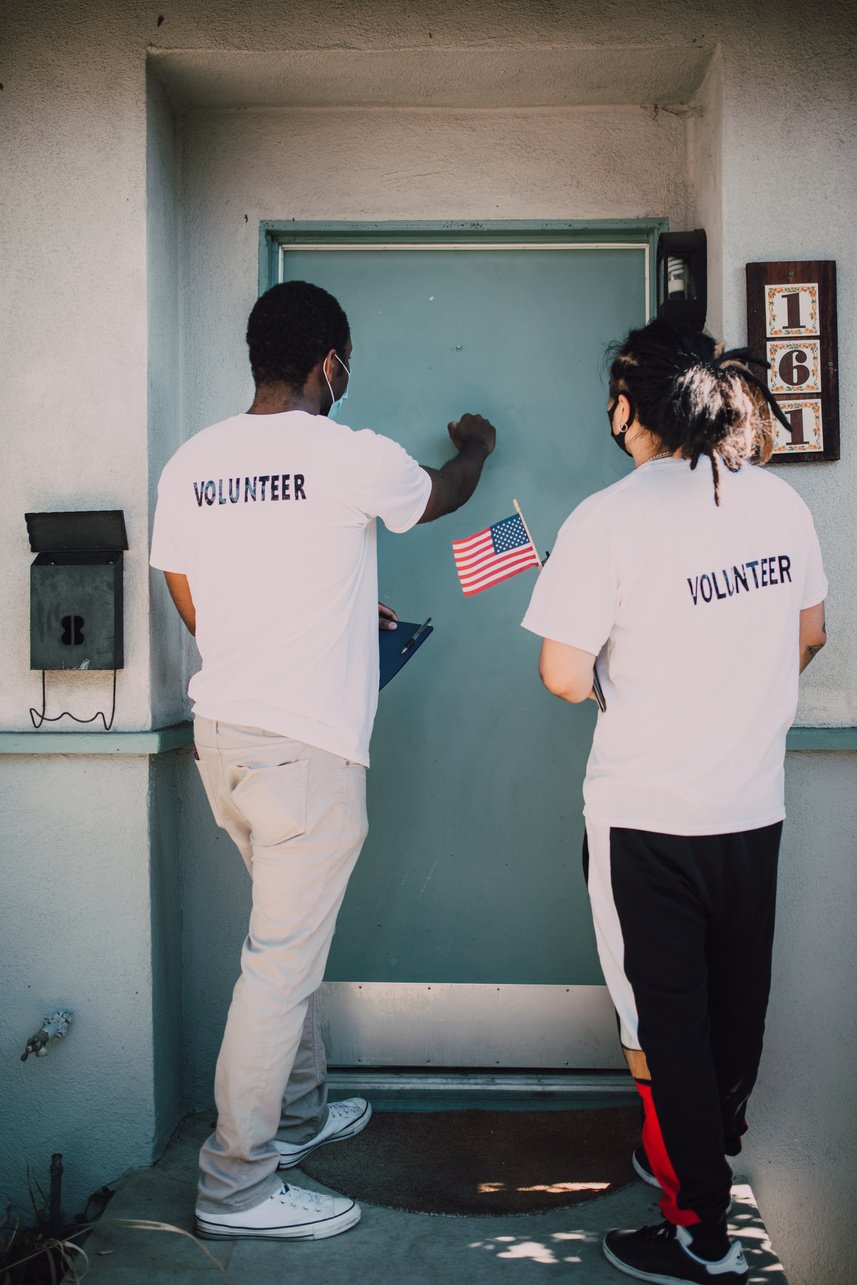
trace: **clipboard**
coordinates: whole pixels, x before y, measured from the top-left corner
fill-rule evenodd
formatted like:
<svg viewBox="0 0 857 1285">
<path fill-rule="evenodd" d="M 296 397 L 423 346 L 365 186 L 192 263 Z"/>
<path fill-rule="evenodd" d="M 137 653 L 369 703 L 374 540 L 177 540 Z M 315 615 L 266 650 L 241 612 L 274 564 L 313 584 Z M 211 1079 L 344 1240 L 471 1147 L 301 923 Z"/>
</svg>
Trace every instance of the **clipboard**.
<svg viewBox="0 0 857 1285">
<path fill-rule="evenodd" d="M 379 655 L 380 667 L 379 690 L 383 689 L 389 682 L 412 658 L 435 629 L 428 621 L 423 623 L 398 620 L 396 630 L 379 630 Z"/>
</svg>

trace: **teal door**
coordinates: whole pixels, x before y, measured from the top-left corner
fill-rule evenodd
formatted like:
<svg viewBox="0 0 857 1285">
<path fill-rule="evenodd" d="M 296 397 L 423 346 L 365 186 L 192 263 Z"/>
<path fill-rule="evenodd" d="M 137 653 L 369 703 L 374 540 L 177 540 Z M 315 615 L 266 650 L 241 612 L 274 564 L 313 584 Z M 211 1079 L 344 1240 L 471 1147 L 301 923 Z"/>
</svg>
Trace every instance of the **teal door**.
<svg viewBox="0 0 857 1285">
<path fill-rule="evenodd" d="M 283 247 L 279 278 L 309 280 L 333 292 L 349 316 L 353 341 L 352 380 L 341 420 L 391 436 L 422 462 L 439 467 L 451 454 L 445 425 L 466 411 L 482 412 L 496 424 L 499 441 L 474 498 L 458 513 L 399 537 L 379 529 L 379 594 L 406 620 L 432 619 L 436 631 L 413 661 L 381 695 L 369 777 L 370 834 L 343 905 L 327 973 L 334 1063 L 528 1066 L 616 1064 L 614 1029 L 595 949 L 580 861 L 582 837 L 581 786 L 596 711 L 593 702 L 573 708 L 547 695 L 537 676 L 538 639 L 519 627 L 538 571 L 532 570 L 465 600 L 457 578 L 449 543 L 511 514 L 516 497 L 541 554 L 549 548 L 562 521 L 582 498 L 622 476 L 629 464 L 610 441 L 605 409 L 604 346 L 647 318 L 648 244 L 472 243 Z"/>
</svg>

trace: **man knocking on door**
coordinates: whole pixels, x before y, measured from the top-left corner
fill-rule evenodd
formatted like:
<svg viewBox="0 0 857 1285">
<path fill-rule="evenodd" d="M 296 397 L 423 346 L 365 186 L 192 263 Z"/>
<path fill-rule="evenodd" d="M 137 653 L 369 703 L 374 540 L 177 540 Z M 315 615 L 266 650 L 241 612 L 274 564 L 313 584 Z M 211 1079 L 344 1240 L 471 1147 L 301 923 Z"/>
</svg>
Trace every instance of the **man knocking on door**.
<svg viewBox="0 0 857 1285">
<path fill-rule="evenodd" d="M 201 1235 L 312 1240 L 343 1232 L 360 1220 L 360 1208 L 350 1199 L 313 1193 L 282 1183 L 278 1170 L 295 1166 L 319 1145 L 351 1137 L 365 1127 L 372 1110 L 362 1098 L 326 1104 L 326 1065 L 313 996 L 322 979 L 340 904 L 367 831 L 364 784 L 378 688 L 376 517 L 396 534 L 454 511 L 472 495 L 496 434 L 486 419 L 468 413 L 447 428 L 457 454 L 438 471 L 418 465 L 396 442 L 367 430 L 356 432 L 332 420 L 348 390 L 352 348 L 347 317 L 331 294 L 303 281 L 276 285 L 258 300 L 249 317 L 247 339 L 256 392 L 251 409 L 197 433 L 168 462 L 160 480 L 150 563 L 164 572 L 174 603 L 198 644 L 203 666 L 191 679 L 197 762 L 215 820 L 236 842 L 252 878 L 252 912 L 216 1072 L 217 1125 L 201 1149 L 196 1224 Z"/>
</svg>

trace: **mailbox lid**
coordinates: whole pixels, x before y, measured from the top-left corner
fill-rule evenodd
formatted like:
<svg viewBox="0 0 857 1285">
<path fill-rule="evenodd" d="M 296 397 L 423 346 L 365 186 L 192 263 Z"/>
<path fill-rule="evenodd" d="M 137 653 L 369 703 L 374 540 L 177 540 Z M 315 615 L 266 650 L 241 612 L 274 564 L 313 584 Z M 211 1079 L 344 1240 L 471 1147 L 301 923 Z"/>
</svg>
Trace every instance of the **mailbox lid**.
<svg viewBox="0 0 857 1285">
<path fill-rule="evenodd" d="M 115 551 L 128 549 L 128 543 L 123 510 L 38 513 L 26 513 L 25 517 L 31 548 L 34 553 L 69 551 Z"/>
<path fill-rule="evenodd" d="M 30 565 L 35 568 L 52 567 L 91 566 L 121 566 L 123 555 L 123 551 L 118 549 L 96 550 L 87 549 L 83 550 L 52 550 L 39 553 Z"/>
</svg>

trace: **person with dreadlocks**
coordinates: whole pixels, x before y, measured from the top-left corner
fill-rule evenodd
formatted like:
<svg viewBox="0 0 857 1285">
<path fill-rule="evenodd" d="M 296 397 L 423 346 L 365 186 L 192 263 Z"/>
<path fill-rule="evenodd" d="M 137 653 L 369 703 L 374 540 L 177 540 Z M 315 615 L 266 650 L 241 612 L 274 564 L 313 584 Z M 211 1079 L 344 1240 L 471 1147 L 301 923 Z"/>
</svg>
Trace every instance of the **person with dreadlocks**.
<svg viewBox="0 0 857 1285">
<path fill-rule="evenodd" d="M 584 784 L 584 862 L 601 966 L 617 1013 L 622 1045 L 643 1104 L 643 1140 L 633 1156 L 637 1174 L 662 1188 L 661 1225 L 606 1234 L 603 1252 L 626 1275 L 657 1282 L 744 1282 L 748 1271 L 740 1244 L 726 1232 L 732 1174 L 724 1155 L 737 1155 L 746 1126 L 745 1107 L 757 1076 L 770 983 L 778 852 L 782 827 L 785 739 L 796 709 L 799 674 L 825 643 L 824 601 L 828 587 L 809 509 L 789 485 L 759 466 L 771 455 L 770 397 L 747 350 L 724 351 L 711 337 L 655 320 L 611 349 L 608 415 L 611 435 L 636 466 L 624 479 L 588 498 L 566 519 L 522 624 L 541 637 L 540 674 L 548 690 L 573 704 L 592 696 L 596 662 L 606 708 L 599 713 Z"/>
</svg>

